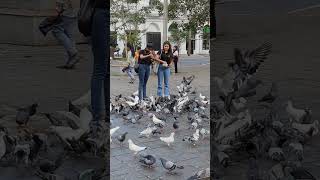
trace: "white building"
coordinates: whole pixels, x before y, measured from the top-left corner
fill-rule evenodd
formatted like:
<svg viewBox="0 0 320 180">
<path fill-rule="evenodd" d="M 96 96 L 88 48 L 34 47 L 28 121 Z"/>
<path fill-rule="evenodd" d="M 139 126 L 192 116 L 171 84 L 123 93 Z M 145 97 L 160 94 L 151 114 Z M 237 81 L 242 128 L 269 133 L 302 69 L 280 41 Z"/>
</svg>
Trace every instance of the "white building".
<svg viewBox="0 0 320 180">
<path fill-rule="evenodd" d="M 145 24 L 139 26 L 139 30 L 143 31 L 144 32 L 140 38 L 141 38 L 141 45 L 142 49 L 145 48 L 147 43 L 151 42 L 156 50 L 158 50 L 162 48 L 163 40 L 162 35 L 163 37 L 163 27 L 164 17 L 159 15 L 157 11 L 151 13 L 147 18 L 146 16 L 146 20 Z M 209 41 L 205 40 L 203 40 L 202 36 L 202 32 L 198 32 L 192 40 L 192 53 L 190 54 L 209 54 Z M 187 54 L 187 42 L 183 42 L 180 44 L 179 51 L 180 49 L 180 54 Z M 169 21 L 167 28 L 169 29 L 170 25 L 174 22 L 178 23 L 182 21 L 187 21 L 187 19 L 185 18 L 181 18 L 171 21 Z M 124 42 L 118 38 L 117 41 L 118 47 L 120 48 L 120 52 L 122 52 L 124 48 Z M 149 6 L 150 0 L 143 0 L 139 2 L 141 2 L 141 6 Z M 169 40 L 170 35 L 170 31 L 167 31 L 168 38 Z M 111 32 L 113 31 L 114 32 L 115 27 L 111 27 Z M 163 2 L 163 0 L 159 1 Z"/>
</svg>

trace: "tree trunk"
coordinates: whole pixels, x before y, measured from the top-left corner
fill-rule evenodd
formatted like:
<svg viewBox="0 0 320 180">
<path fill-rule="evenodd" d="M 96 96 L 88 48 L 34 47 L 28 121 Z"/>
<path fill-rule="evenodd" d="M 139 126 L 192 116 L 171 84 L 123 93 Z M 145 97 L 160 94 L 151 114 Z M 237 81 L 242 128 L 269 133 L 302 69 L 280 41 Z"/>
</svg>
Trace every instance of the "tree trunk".
<svg viewBox="0 0 320 180">
<path fill-rule="evenodd" d="M 188 42 L 188 56 L 192 55 L 191 54 L 192 46 L 191 34 L 192 35 L 191 29 L 189 28 Z"/>
</svg>

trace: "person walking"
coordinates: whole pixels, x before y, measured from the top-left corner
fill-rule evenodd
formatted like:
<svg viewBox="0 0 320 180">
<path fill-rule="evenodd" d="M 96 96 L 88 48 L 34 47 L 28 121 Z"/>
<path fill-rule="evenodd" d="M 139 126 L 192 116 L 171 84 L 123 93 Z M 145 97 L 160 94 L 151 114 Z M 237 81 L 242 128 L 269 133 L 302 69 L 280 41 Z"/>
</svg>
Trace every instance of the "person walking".
<svg viewBox="0 0 320 180">
<path fill-rule="evenodd" d="M 154 53 L 153 48 L 151 43 L 148 43 L 145 49 L 140 51 L 139 54 L 139 61 L 138 59 L 139 69 L 138 73 L 139 77 L 139 90 L 138 88 L 139 98 L 140 102 L 147 98 L 146 87 L 147 83 L 150 73 L 150 66 L 152 63 L 152 58 L 154 58 Z"/>
<path fill-rule="evenodd" d="M 122 71 L 127 73 L 130 79 L 129 83 L 134 83 L 135 79 L 134 75 L 133 74 L 133 69 L 135 64 L 135 60 L 134 58 L 135 52 L 133 48 L 130 44 L 127 44 L 127 61 L 128 65 L 122 69 Z"/>
<path fill-rule="evenodd" d="M 76 63 L 80 62 L 79 61 L 78 51 L 77 51 L 73 37 L 73 32 L 76 26 L 77 18 L 77 14 L 79 5 L 79 1 L 65 0 L 56 0 L 56 8 L 57 16 L 60 16 L 61 20 L 60 22 L 54 25 L 53 24 L 52 32 L 53 36 L 57 39 L 60 44 L 62 44 L 66 52 L 67 56 L 66 60 L 65 65 L 62 66 L 58 66 L 58 68 L 67 68 L 69 69 L 74 67 Z"/>
<path fill-rule="evenodd" d="M 102 130 L 102 120 L 106 119 L 107 125 L 109 122 L 109 114 L 110 98 L 109 100 L 110 92 L 110 63 L 105 61 L 109 59 L 109 55 L 110 51 L 108 50 L 109 44 L 108 38 L 110 33 L 109 29 L 110 19 L 110 12 L 107 10 L 109 9 L 107 1 L 103 0 L 95 0 L 95 8 L 94 13 L 92 17 L 91 39 L 93 56 L 93 71 L 91 81 L 91 106 L 92 110 L 93 118 L 90 123 L 90 133 L 92 138 L 100 137 L 98 136 Z M 105 107 L 105 112 L 103 112 L 103 107 Z"/>
<path fill-rule="evenodd" d="M 178 65 L 179 55 L 179 51 L 178 46 L 174 45 L 176 46 L 173 46 L 173 59 L 175 71 L 175 73 L 178 73 Z"/>
<path fill-rule="evenodd" d="M 170 66 L 172 63 L 174 57 L 173 56 L 171 45 L 169 41 L 165 41 L 163 44 L 163 49 L 161 50 L 157 53 L 157 57 L 154 60 L 158 61 L 159 63 L 157 75 L 158 77 L 158 86 L 157 93 L 158 97 L 163 97 L 163 88 L 164 90 L 164 97 L 170 99 L 169 85 L 170 71 Z M 163 86 L 163 82 L 164 84 L 164 89 Z"/>
</svg>

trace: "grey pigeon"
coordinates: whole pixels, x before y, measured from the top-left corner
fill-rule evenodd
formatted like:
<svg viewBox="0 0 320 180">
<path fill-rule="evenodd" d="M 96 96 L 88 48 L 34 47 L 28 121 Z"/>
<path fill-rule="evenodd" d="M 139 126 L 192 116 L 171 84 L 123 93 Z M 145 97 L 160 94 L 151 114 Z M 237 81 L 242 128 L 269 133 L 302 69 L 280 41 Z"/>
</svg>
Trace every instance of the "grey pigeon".
<svg viewBox="0 0 320 180">
<path fill-rule="evenodd" d="M 125 140 L 126 136 L 128 133 L 129 132 L 126 132 L 122 134 L 118 136 L 117 135 L 117 140 L 122 144 Z"/>
<path fill-rule="evenodd" d="M 172 162 L 162 158 L 160 158 L 162 165 L 165 169 L 171 172 L 172 171 L 176 169 L 176 168 L 180 169 L 184 169 L 184 168 L 183 166 L 179 166 Z"/>
<path fill-rule="evenodd" d="M 146 155 L 140 154 L 140 157 L 139 162 L 149 167 L 149 168 L 154 164 L 156 163 L 156 158 L 154 156 L 150 155 Z"/>
</svg>

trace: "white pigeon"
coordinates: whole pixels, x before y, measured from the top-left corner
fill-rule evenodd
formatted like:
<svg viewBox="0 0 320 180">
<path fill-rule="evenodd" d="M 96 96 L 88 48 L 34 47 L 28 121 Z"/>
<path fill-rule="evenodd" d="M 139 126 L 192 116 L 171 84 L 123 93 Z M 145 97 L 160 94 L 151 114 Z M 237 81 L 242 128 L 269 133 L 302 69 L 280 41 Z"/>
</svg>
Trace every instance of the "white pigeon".
<svg viewBox="0 0 320 180">
<path fill-rule="evenodd" d="M 167 143 L 168 146 L 170 146 L 170 144 L 174 142 L 174 137 L 175 133 L 173 132 L 172 132 L 169 137 L 160 137 L 160 140 L 166 143 Z"/>
<path fill-rule="evenodd" d="M 112 103 L 110 103 L 110 113 L 112 110 Z"/>
<path fill-rule="evenodd" d="M 138 96 L 138 92 L 140 91 L 137 91 L 132 94 L 134 96 Z"/>
<path fill-rule="evenodd" d="M 298 109 L 294 107 L 293 106 L 292 102 L 290 99 L 287 104 L 286 111 L 290 117 L 291 118 L 295 121 L 298 122 L 300 122 L 303 117 L 305 116 L 306 112 L 304 109 Z"/>
<path fill-rule="evenodd" d="M 132 107 L 133 106 L 137 105 L 139 101 L 139 97 L 137 96 L 135 96 L 134 101 L 135 102 L 127 101 L 126 102 L 127 104 Z"/>
<path fill-rule="evenodd" d="M 148 138 L 150 137 L 151 133 L 157 129 L 156 127 L 147 127 L 147 128 L 139 133 L 140 136 L 144 136 Z"/>
<path fill-rule="evenodd" d="M 196 129 L 196 131 L 193 135 L 193 139 L 196 141 L 198 141 L 200 136 L 199 131 L 199 129 Z"/>
<path fill-rule="evenodd" d="M 159 119 L 153 114 L 152 119 L 154 124 L 157 125 L 164 126 L 165 124 L 165 122 Z"/>
<path fill-rule="evenodd" d="M 179 85 L 181 86 L 177 86 L 179 92 L 182 92 L 183 90 L 183 84 Z"/>
<path fill-rule="evenodd" d="M 117 127 L 110 129 L 110 142 L 112 142 L 112 139 L 111 138 L 114 133 L 120 128 L 118 125 Z"/>
<path fill-rule="evenodd" d="M 201 100 L 205 100 L 205 96 L 203 96 L 200 92 L 199 96 Z"/>
<path fill-rule="evenodd" d="M 191 125 L 193 129 L 196 129 L 198 127 L 198 123 L 196 121 L 191 124 Z"/>
<path fill-rule="evenodd" d="M 155 100 L 153 96 L 150 96 L 150 106 L 154 106 L 155 104 Z"/>
<path fill-rule="evenodd" d="M 1 159 L 5 154 L 6 152 L 6 144 L 4 139 L 5 137 L 5 132 L 1 131 L 0 132 L 0 161 Z"/>
<path fill-rule="evenodd" d="M 200 130 L 200 133 L 202 137 L 203 140 L 206 135 L 210 135 L 210 131 L 203 128 Z"/>
<path fill-rule="evenodd" d="M 128 139 L 129 147 L 129 148 L 132 152 L 133 150 L 135 155 L 139 152 L 147 149 L 147 147 L 142 147 L 135 145 L 131 139 Z"/>
</svg>

